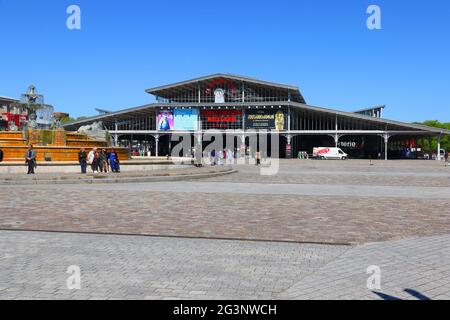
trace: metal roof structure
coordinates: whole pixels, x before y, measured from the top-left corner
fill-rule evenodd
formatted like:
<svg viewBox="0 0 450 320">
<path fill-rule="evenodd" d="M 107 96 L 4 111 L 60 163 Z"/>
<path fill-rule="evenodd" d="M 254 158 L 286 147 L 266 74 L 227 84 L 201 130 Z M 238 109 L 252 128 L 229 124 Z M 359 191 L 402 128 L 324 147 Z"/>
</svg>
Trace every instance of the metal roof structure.
<svg viewBox="0 0 450 320">
<path fill-rule="evenodd" d="M 216 74 L 210 75 L 189 80 L 144 90 L 148 93 L 163 98 L 167 98 L 178 93 L 183 90 L 189 90 L 194 91 L 201 87 L 206 87 L 212 83 L 220 79 L 224 79 L 230 81 L 247 84 L 247 85 L 262 88 L 270 88 L 278 90 L 283 90 L 291 96 L 291 100 L 296 102 L 305 103 L 305 100 L 297 86 L 275 83 L 238 75 L 218 73 Z"/>
<path fill-rule="evenodd" d="M 0 101 L 9 102 L 13 103 L 14 102 L 19 102 L 19 100 L 17 99 L 12 98 L 4 96 L 0 96 Z"/>
<path fill-rule="evenodd" d="M 289 105 L 294 108 L 295 108 L 346 117 L 382 124 L 407 128 L 418 132 L 422 131 L 440 134 L 450 135 L 450 130 L 448 130 L 421 125 L 408 123 L 392 120 L 377 118 L 360 114 L 332 109 L 293 102 Z M 156 108 L 165 108 L 169 106 L 159 103 L 155 103 L 126 109 L 101 115 L 95 116 L 78 121 L 65 124 L 64 127 L 75 127 L 99 121 L 125 120 L 131 117 L 137 117 L 143 115 L 153 114 L 156 112 Z M 205 107 L 205 104 L 170 104 L 171 108 Z M 261 104 L 253 103 L 242 104 L 223 104 L 222 107 L 248 107 L 261 106 Z M 278 105 L 270 103 L 266 105 Z"/>
<path fill-rule="evenodd" d="M 78 121 L 65 124 L 64 127 L 72 129 L 76 128 L 80 126 L 98 121 L 108 122 L 126 120 L 134 117 L 155 115 L 158 108 L 208 108 L 212 107 L 231 108 L 247 108 L 269 106 L 277 106 L 281 105 L 296 109 L 306 110 L 319 113 L 359 120 L 386 126 L 386 130 L 396 130 L 394 129 L 417 131 L 417 133 L 424 133 L 442 135 L 450 135 L 450 130 L 430 127 L 422 125 L 408 123 L 380 118 L 353 112 L 340 111 L 336 109 L 327 108 L 306 104 L 298 88 L 294 86 L 274 83 L 236 75 L 224 74 L 219 73 L 208 76 L 185 81 L 149 89 L 145 92 L 161 97 L 168 97 L 179 92 L 181 90 L 196 90 L 200 86 L 208 86 L 208 84 L 218 79 L 226 79 L 240 82 L 255 86 L 275 88 L 279 90 L 286 90 L 294 98 L 289 101 L 246 102 L 230 102 L 217 104 L 213 103 L 195 103 L 191 102 L 187 103 L 177 103 L 173 102 L 167 103 L 154 103 L 125 109 L 95 116 Z"/>
<path fill-rule="evenodd" d="M 356 113 L 363 113 L 365 112 L 374 110 L 379 109 L 384 109 L 387 107 L 384 105 L 380 105 L 382 106 L 377 106 L 361 109 L 353 112 Z"/>
</svg>

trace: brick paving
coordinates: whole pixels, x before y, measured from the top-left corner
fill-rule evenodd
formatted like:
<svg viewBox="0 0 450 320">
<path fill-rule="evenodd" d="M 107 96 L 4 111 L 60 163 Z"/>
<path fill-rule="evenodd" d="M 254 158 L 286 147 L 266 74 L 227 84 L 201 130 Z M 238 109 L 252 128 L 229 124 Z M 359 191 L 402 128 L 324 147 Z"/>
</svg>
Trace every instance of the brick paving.
<svg viewBox="0 0 450 320">
<path fill-rule="evenodd" d="M 394 299 L 409 300 L 450 300 L 450 235 L 426 237 L 389 242 L 363 245 L 348 251 L 338 258 L 332 261 L 312 274 L 308 275 L 292 287 L 279 295 L 277 299 L 349 300 L 360 299 L 383 299 L 390 300 Z M 381 290 L 368 289 L 367 284 L 368 277 L 367 270 L 368 266 L 378 266 L 381 271 Z"/>
<path fill-rule="evenodd" d="M 294 160 L 290 161 L 281 161 L 280 171 L 276 175 L 268 176 L 263 176 L 258 173 L 258 169 L 254 167 L 245 166 L 238 166 L 240 173 L 239 180 L 251 183 L 269 184 L 307 184 L 330 185 L 345 185 L 402 186 L 437 187 L 450 187 L 450 167 L 444 167 L 444 164 L 436 161 L 372 161 L 372 166 L 370 160 L 328 161 L 297 161 Z M 209 178 L 208 181 L 221 182 L 236 182 L 235 177 L 228 176 Z"/>
<path fill-rule="evenodd" d="M 450 300 L 450 235 L 417 238 L 390 242 L 370 244 L 357 247 L 270 242 L 256 242 L 126 236 L 113 236 L 11 231 L 0 231 L 0 300 L 7 299 L 29 300 L 68 299 L 152 299 L 185 299 L 189 300 L 208 299 L 312 299 L 316 300 L 369 299 Z M 373 291 L 367 288 L 368 266 L 378 266 L 381 271 L 381 289 Z M 68 267 L 76 265 L 81 269 L 81 290 L 67 289 Z"/>
<path fill-rule="evenodd" d="M 0 193 L 2 208 L 0 216 L 0 229 L 17 230 L 34 230 L 191 237 L 322 243 L 347 243 L 358 244 L 399 239 L 417 236 L 428 236 L 450 233 L 449 186 L 437 187 L 432 182 L 437 179 L 445 182 L 449 177 L 449 169 L 438 165 L 434 162 L 411 162 L 402 166 L 397 162 L 381 163 L 371 167 L 365 162 L 327 162 L 313 161 L 305 162 L 285 161 L 278 176 L 262 178 L 254 167 L 240 167 L 240 173 L 225 177 L 207 179 L 202 183 L 182 182 L 104 185 L 86 186 L 82 185 L 34 186 L 11 186 L 8 193 Z M 298 184 L 299 187 L 266 182 L 289 177 L 302 181 L 317 176 L 327 176 L 326 172 L 334 172 L 339 183 L 334 190 L 329 186 Z M 381 183 L 371 180 L 373 175 L 385 178 L 394 177 L 407 187 L 393 186 L 389 189 Z M 411 177 L 421 179 L 423 186 L 408 186 Z M 316 195 L 309 194 L 307 190 L 316 191 Z M 348 177 L 365 180 L 352 181 Z"/>
<path fill-rule="evenodd" d="M 371 167 L 367 161 L 282 161 L 280 172 L 274 176 L 261 176 L 255 167 L 239 166 L 240 174 L 195 181 L 131 184 L 3 186 L 0 197 L 0 299 L 425 299 L 450 299 L 450 200 L 449 193 L 450 169 L 436 162 L 376 162 Z M 81 267 L 82 289 L 73 291 L 66 289 L 67 269 L 71 264 Z M 372 265 L 381 267 L 381 290 L 374 292 L 367 288 L 367 267 Z M 52 233 L 19 230 L 46 230 Z M 352 247 L 340 243 L 360 244 Z M 223 238 L 235 240 L 216 240 L 212 238 Z"/>
<path fill-rule="evenodd" d="M 351 247 L 297 244 L 232 241 L 121 236 L 83 235 L 52 233 L 0 231 L 0 299 L 142 299 L 272 299 L 304 277 L 348 250 Z M 81 269 L 81 290 L 69 290 L 66 283 L 69 276 L 65 271 L 73 264 Z"/>
</svg>

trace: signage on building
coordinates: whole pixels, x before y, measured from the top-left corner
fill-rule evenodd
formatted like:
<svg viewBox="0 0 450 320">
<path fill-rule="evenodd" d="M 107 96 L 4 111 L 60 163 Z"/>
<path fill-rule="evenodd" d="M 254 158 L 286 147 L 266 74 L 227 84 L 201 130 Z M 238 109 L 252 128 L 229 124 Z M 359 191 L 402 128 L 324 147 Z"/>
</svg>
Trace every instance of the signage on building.
<svg viewBox="0 0 450 320">
<path fill-rule="evenodd" d="M 363 149 L 365 145 L 365 141 L 364 138 L 358 139 L 357 137 L 356 139 L 354 138 L 353 140 L 341 141 L 338 142 L 338 147 L 344 150 L 358 150 Z M 359 141 L 356 140 L 361 140 Z"/>
<path fill-rule="evenodd" d="M 176 109 L 174 112 L 174 130 L 181 131 L 194 131 L 198 130 L 198 113 L 199 115 L 198 109 Z"/>
<path fill-rule="evenodd" d="M 214 91 L 215 101 L 215 103 L 225 103 L 225 91 L 223 89 L 219 88 Z"/>
<path fill-rule="evenodd" d="M 172 111 L 168 110 L 165 110 L 158 112 L 157 119 L 157 125 L 158 125 L 157 129 L 160 131 L 169 131 L 174 130 L 174 115 Z"/>
<path fill-rule="evenodd" d="M 246 111 L 245 119 L 245 123 L 246 129 L 259 129 L 276 130 L 281 131 L 286 130 L 286 118 L 284 112 L 280 110 L 267 110 L 250 110 Z"/>
<path fill-rule="evenodd" d="M 2 114 L 3 122 L 4 120 L 7 124 L 8 129 L 12 123 L 17 127 L 19 128 L 23 127 L 28 119 L 28 116 L 24 114 L 13 114 L 8 112 Z"/>
<path fill-rule="evenodd" d="M 202 110 L 201 115 L 204 120 L 209 123 L 234 123 L 238 122 L 238 117 L 242 116 L 242 111 L 238 110 Z"/>
<path fill-rule="evenodd" d="M 203 127 L 203 129 L 242 129 L 242 110 L 202 110 L 200 114 Z"/>
</svg>

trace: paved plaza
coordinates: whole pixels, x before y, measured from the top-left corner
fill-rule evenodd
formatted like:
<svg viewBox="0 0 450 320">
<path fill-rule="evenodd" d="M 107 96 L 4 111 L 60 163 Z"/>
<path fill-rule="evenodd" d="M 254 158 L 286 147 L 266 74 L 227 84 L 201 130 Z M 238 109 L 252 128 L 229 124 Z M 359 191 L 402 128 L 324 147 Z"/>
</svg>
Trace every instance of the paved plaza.
<svg viewBox="0 0 450 320">
<path fill-rule="evenodd" d="M 359 244 L 449 233 L 450 168 L 433 161 L 401 162 L 377 162 L 372 166 L 366 161 L 293 161 L 282 161 L 279 173 L 274 176 L 261 176 L 257 168 L 250 166 L 238 166 L 239 173 L 225 176 L 193 181 L 136 183 L 122 184 L 98 184 L 9 186 L 10 192 L 0 194 L 2 213 L 0 217 L 0 229 L 15 230 L 53 231 L 118 234 L 254 240 L 338 244 Z"/>
<path fill-rule="evenodd" d="M 450 236 L 436 236 L 365 245 L 358 247 L 270 242 L 257 242 L 125 236 L 95 235 L 9 231 L 0 231 L 0 299 L 149 299 L 153 300 L 166 299 L 378 299 L 450 299 Z M 367 268 L 373 264 L 381 268 L 381 290 L 369 290 L 367 286 Z M 78 266 L 81 271 L 81 290 L 68 290 L 67 283 L 69 266 Z"/>
<path fill-rule="evenodd" d="M 0 193 L 0 299 L 110 299 L 370 299 L 450 299 L 450 169 L 435 161 L 309 161 L 283 160 L 278 175 L 262 177 L 255 166 L 238 166 L 239 173 L 193 181 L 104 184 L 39 185 L 9 186 L 9 193 Z M 71 291 L 66 288 L 67 268 L 72 265 L 80 266 L 82 275 L 82 289 Z M 381 290 L 369 290 L 366 283 L 369 276 L 366 271 L 369 266 L 378 266 L 381 270 Z"/>
</svg>

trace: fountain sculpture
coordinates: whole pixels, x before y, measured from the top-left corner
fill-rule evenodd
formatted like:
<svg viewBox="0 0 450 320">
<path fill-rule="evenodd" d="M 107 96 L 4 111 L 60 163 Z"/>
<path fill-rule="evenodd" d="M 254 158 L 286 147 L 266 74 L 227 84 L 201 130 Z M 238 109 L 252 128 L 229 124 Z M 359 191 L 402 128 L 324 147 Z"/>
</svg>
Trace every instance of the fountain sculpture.
<svg viewBox="0 0 450 320">
<path fill-rule="evenodd" d="M 81 147 L 88 149 L 93 148 L 106 148 L 110 147 L 110 141 L 106 140 L 107 135 L 100 122 L 95 125 L 95 135 L 91 134 L 90 130 L 75 132 L 66 132 L 61 126 L 60 119 L 54 116 L 54 107 L 44 103 L 44 95 L 38 94 L 35 86 L 30 85 L 28 89 L 27 93 L 21 95 L 21 100 L 15 106 L 28 111 L 28 119 L 20 123 L 20 129 L 15 123 L 10 125 L 9 131 L 0 131 L 0 148 L 4 153 L 3 161 L 23 161 L 27 146 L 33 144 L 37 152 L 37 161 L 78 161 L 78 152 Z M 119 155 L 120 159 L 124 160 L 129 159 L 129 150 L 125 148 L 115 148 Z"/>
</svg>

